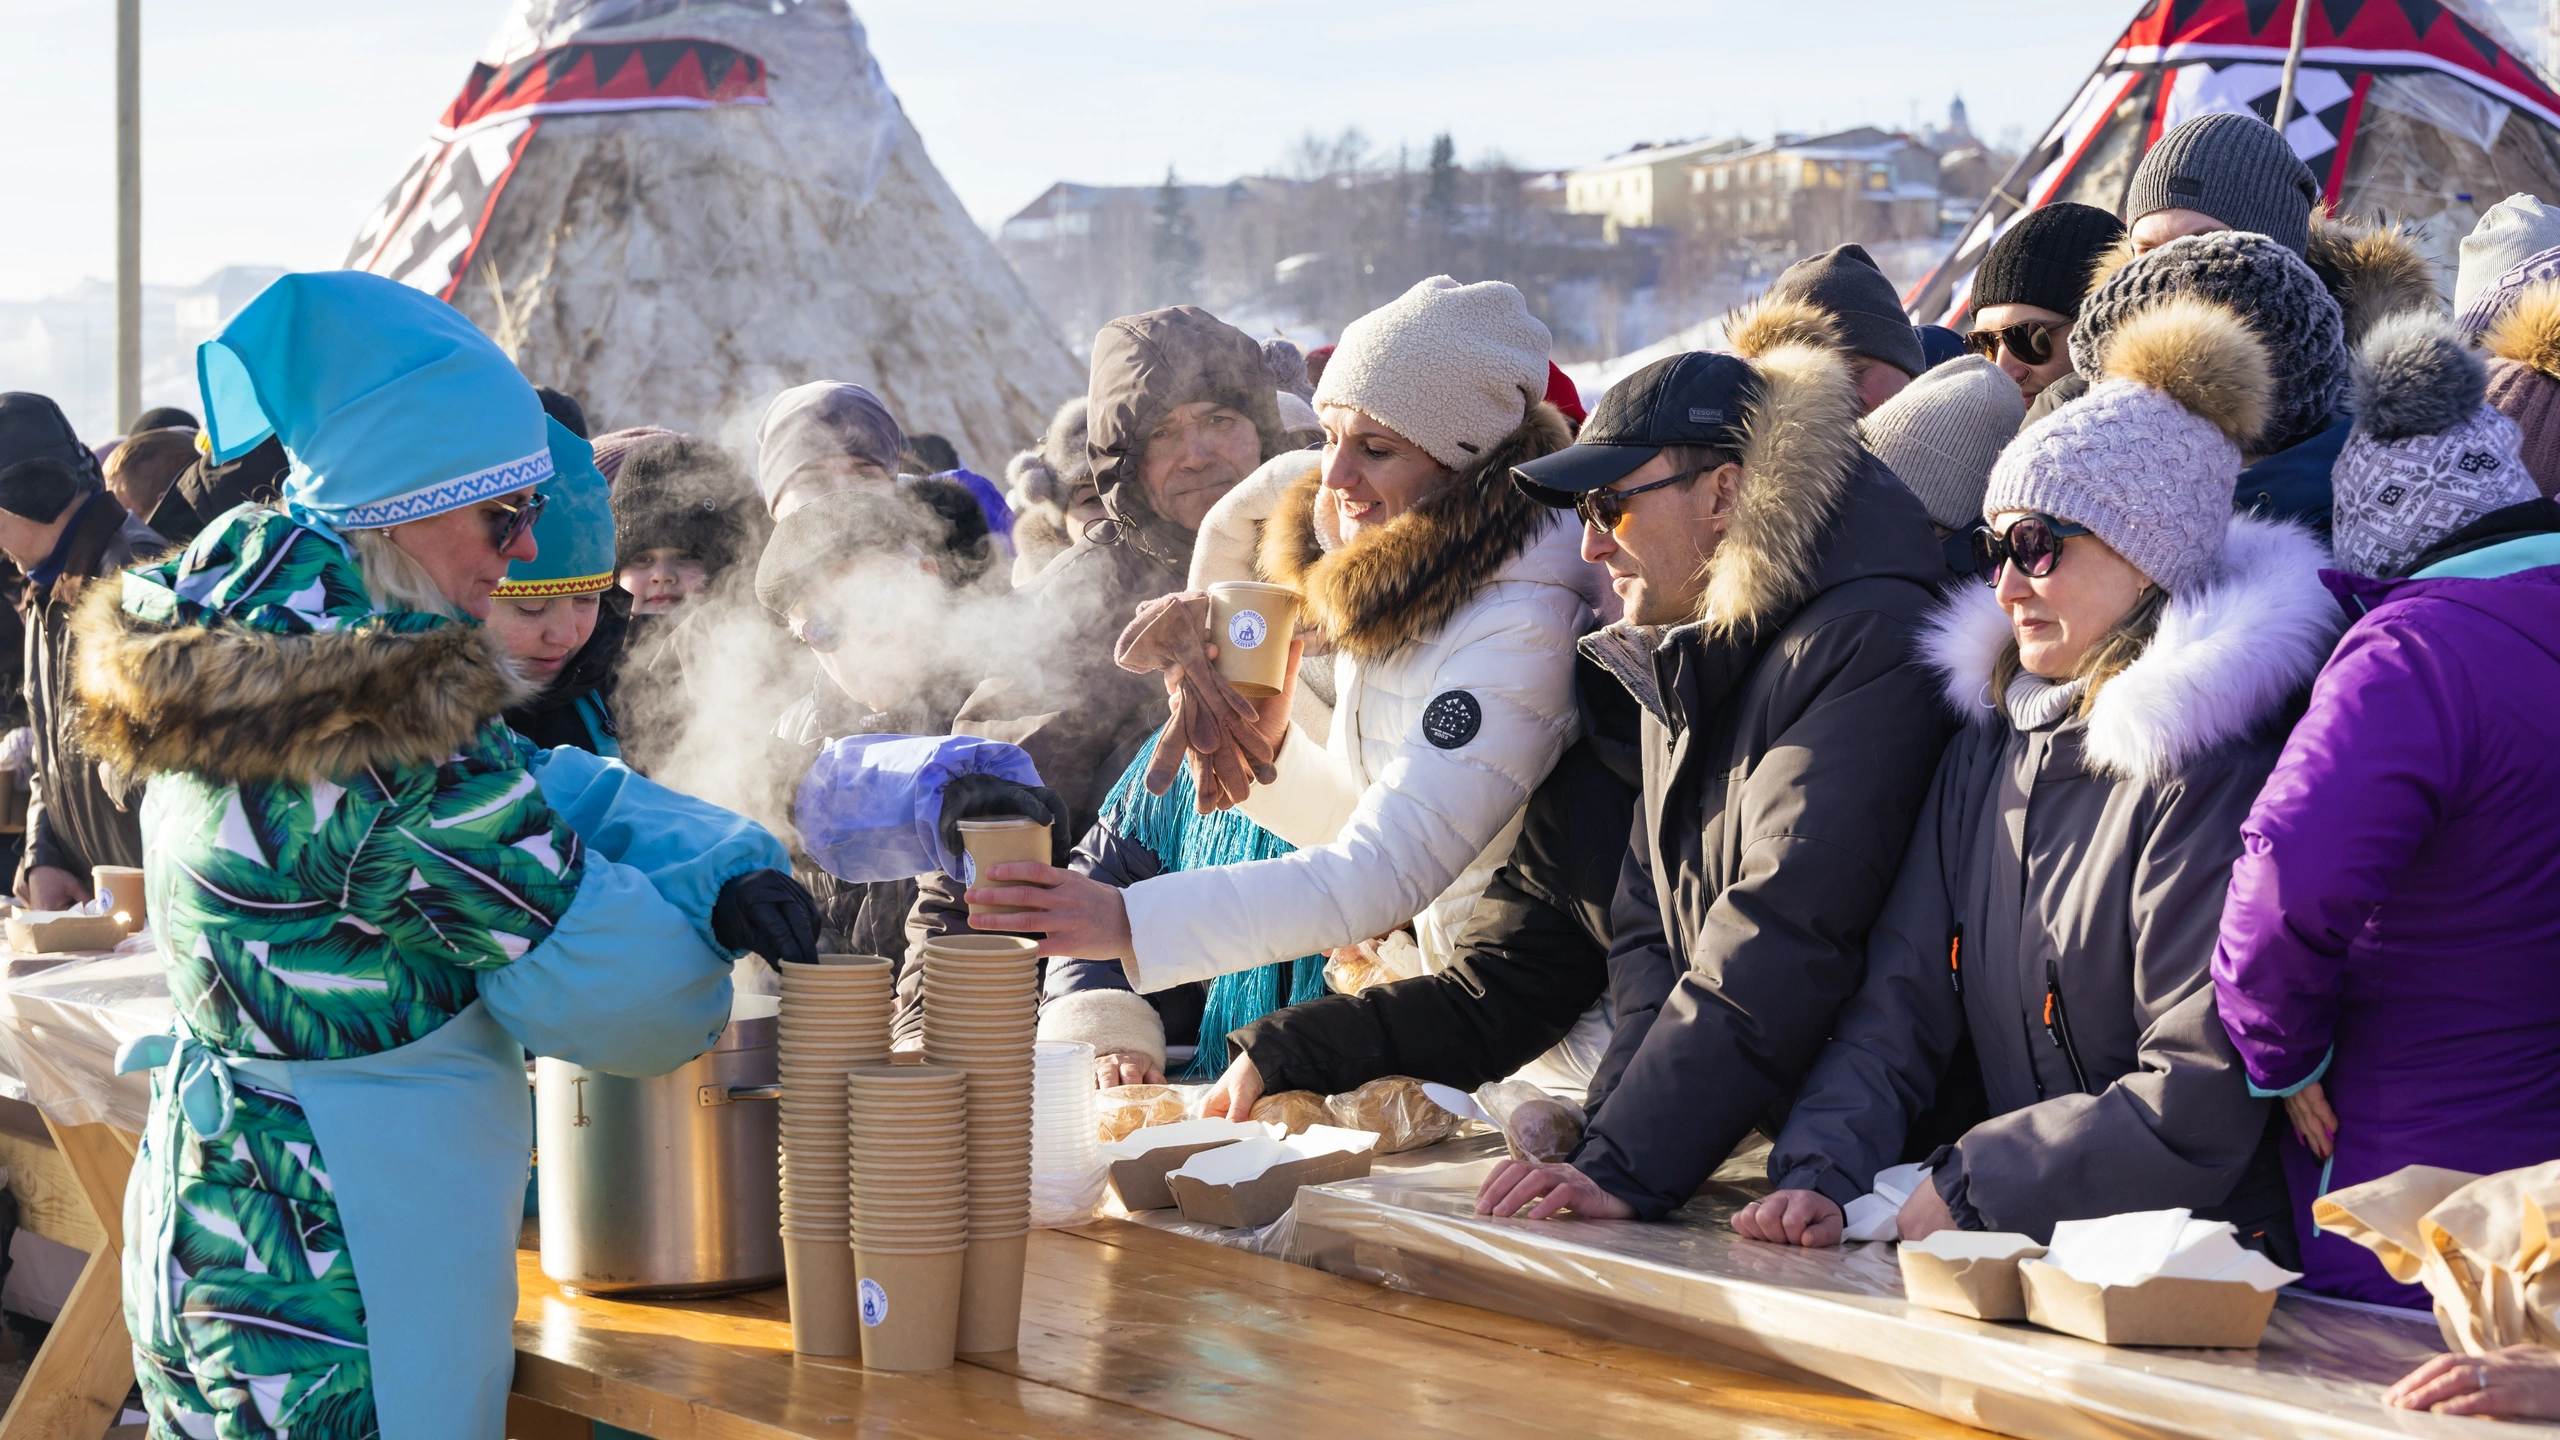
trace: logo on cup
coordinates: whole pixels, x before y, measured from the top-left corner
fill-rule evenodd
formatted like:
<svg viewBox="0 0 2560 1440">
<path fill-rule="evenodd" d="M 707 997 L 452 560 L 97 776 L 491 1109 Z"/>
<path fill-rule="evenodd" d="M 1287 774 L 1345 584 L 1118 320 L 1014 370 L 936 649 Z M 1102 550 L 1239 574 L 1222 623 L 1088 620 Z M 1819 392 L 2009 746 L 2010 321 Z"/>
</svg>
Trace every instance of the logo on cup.
<svg viewBox="0 0 2560 1440">
<path fill-rule="evenodd" d="M 1231 618 L 1227 627 L 1229 640 L 1240 649 L 1257 649 L 1267 636 L 1268 624 L 1264 617 L 1254 610 L 1238 610 Z"/>
<path fill-rule="evenodd" d="M 858 1283 L 859 1311 L 862 1324 L 866 1327 L 875 1327 L 885 1322 L 888 1312 L 888 1302 L 884 1290 L 876 1280 L 865 1278 Z"/>
</svg>

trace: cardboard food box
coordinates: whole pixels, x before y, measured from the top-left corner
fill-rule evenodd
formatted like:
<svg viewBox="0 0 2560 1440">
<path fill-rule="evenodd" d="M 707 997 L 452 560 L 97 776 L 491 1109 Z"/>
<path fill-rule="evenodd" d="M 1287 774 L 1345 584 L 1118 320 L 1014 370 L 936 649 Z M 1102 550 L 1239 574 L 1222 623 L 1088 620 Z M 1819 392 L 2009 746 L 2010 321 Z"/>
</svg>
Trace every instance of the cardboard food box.
<svg viewBox="0 0 2560 1440">
<path fill-rule="evenodd" d="M 2133 1285 L 2093 1286 L 2042 1260 L 2026 1260 L 2017 1267 L 2023 1287 L 2026 1319 L 2045 1328 L 2110 1345 L 2256 1348 L 2277 1299 L 2275 1290 L 2261 1290 L 2246 1282 L 2158 1276 Z"/>
<path fill-rule="evenodd" d="M 114 915 L 85 916 L 59 912 L 19 912 L 10 915 L 5 926 L 9 949 L 20 954 L 44 954 L 75 951 L 109 951 L 122 943 L 130 932 Z"/>
<path fill-rule="evenodd" d="M 1288 1212 L 1300 1187 L 1362 1177 L 1371 1173 L 1377 1137 L 1372 1133 L 1313 1125 L 1288 1141 L 1247 1141 L 1212 1159 L 1217 1163 L 1196 1166 L 1190 1161 L 1167 1180 L 1185 1219 L 1226 1228 L 1260 1228 Z"/>
<path fill-rule="evenodd" d="M 1923 1240 L 1899 1244 L 1898 1256 L 1907 1299 L 1914 1304 L 1986 1320 L 2020 1320 L 2028 1317 L 2019 1271 L 2021 1261 L 2046 1255 L 2046 1248 L 2028 1236 L 2014 1233 L 1944 1230 Z"/>
<path fill-rule="evenodd" d="M 1206 1119 L 1142 1128 L 1122 1140 L 1098 1147 L 1109 1161 L 1109 1182 L 1122 1207 L 1130 1212 L 1173 1207 L 1177 1202 L 1166 1181 L 1168 1173 L 1184 1164 L 1194 1155 L 1250 1139 L 1269 1139 L 1277 1136 L 1279 1127 L 1246 1122 Z"/>
</svg>

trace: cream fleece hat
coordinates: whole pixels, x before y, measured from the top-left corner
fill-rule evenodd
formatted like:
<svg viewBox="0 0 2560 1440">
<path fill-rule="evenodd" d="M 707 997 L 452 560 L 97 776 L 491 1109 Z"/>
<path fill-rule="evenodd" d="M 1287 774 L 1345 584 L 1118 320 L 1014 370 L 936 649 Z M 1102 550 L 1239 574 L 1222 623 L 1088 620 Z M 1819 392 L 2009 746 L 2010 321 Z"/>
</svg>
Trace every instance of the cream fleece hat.
<svg viewBox="0 0 2560 1440">
<path fill-rule="evenodd" d="M 1979 522 L 1987 479 L 2002 450 L 2017 433 L 2027 406 L 2018 385 L 1988 360 L 1970 354 L 1932 368 L 1866 417 L 1860 426 L 1863 443 L 1919 497 L 1935 523 L 1953 529 L 1968 529 Z"/>
<path fill-rule="evenodd" d="M 2460 244 L 2453 300 L 2456 315 L 2469 310 L 2513 265 L 2560 245 L 2560 211 L 2530 193 L 2516 193 L 2490 207 Z"/>
<path fill-rule="evenodd" d="M 2242 458 L 2241 441 L 2264 425 L 2273 390 L 2267 347 L 2234 311 L 2191 295 L 2177 295 L 2123 318 L 2109 344 L 2104 372 L 2090 390 L 2011 442 L 1992 471 L 1982 507 L 1985 519 L 2014 510 L 2039 511 L 2086 527 L 2173 596 L 2191 591 L 2218 574 Z"/>
<path fill-rule="evenodd" d="M 1315 406 L 1345 405 L 1365 413 L 1416 444 L 1444 466 L 1458 470 L 1490 451 L 1522 423 L 1530 407 L 1543 398 L 1548 380 L 1549 330 L 1529 313 L 1520 291 L 1505 282 L 1489 281 L 1462 285 L 1444 274 L 1421 281 L 1397 299 L 1352 321 L 1344 330 L 1315 393 Z"/>
</svg>

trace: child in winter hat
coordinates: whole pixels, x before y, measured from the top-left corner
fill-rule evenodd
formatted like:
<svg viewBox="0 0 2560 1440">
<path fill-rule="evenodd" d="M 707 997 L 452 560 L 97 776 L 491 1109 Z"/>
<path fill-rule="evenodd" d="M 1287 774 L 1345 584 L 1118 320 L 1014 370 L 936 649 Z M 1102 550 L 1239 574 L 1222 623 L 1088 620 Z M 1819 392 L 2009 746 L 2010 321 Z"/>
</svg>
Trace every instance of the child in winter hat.
<svg viewBox="0 0 2560 1440">
<path fill-rule="evenodd" d="M 2424 312 L 2408 312 L 2380 321 L 2359 349 L 2354 370 L 2355 425 L 2333 470 L 2335 554 L 2340 568 L 2375 579 L 2406 575 L 2431 546 L 2485 514 L 2540 497 L 2520 454 L 2521 435 L 2516 423 L 2485 402 L 2487 371 L 2453 322 Z"/>
<path fill-rule="evenodd" d="M 1407 438 L 1447 469 L 1460 470 L 1498 445 L 1520 426 L 1547 389 L 1551 333 L 1529 313 L 1520 290 L 1500 281 L 1462 284 L 1443 274 L 1419 282 L 1402 296 L 1348 324 L 1315 389 L 1315 407 L 1344 406 L 1363 412 Z"/>
<path fill-rule="evenodd" d="M 2121 318 L 2106 349 L 2105 367 L 2088 393 L 2012 441 L 1993 469 L 1981 511 L 1986 519 L 2009 511 L 2034 511 L 2082 525 L 2172 596 L 2210 583 L 2219 573 L 2244 443 L 2265 425 L 2272 393 L 2268 348 L 2231 309 L 2182 294 Z"/>
<path fill-rule="evenodd" d="M 2025 400 L 2017 384 L 1988 360 L 1970 355 L 1933 368 L 1861 421 L 1862 440 L 1922 501 L 1941 536 L 1978 525 L 1989 473 L 2023 421 Z"/>
</svg>

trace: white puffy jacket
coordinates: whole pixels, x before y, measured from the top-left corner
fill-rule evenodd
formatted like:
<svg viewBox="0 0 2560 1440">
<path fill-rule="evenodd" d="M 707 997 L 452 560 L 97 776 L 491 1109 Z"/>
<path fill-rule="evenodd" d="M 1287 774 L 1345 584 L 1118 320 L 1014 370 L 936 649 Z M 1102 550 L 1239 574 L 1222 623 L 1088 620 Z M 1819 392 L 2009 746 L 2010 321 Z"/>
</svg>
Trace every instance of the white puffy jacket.
<svg viewBox="0 0 2560 1440">
<path fill-rule="evenodd" d="M 1255 789 L 1243 812 L 1299 849 L 1279 859 L 1156 876 L 1124 891 L 1137 960 L 1125 970 L 1142 993 L 1356 943 L 1412 921 L 1428 967 L 1445 968 L 1469 909 L 1510 850 L 1525 800 L 1575 737 L 1574 642 L 1593 625 L 1599 572 L 1580 558 L 1580 528 L 1516 494 L 1509 468 L 1567 443 L 1563 419 L 1542 404 L 1515 434 L 1414 509 L 1345 549 L 1329 532 L 1331 507 L 1317 504 L 1318 474 L 1302 454 L 1276 458 L 1223 499 L 1204 524 L 1191 584 L 1255 577 L 1298 587 L 1334 649 L 1335 708 L 1322 742 L 1295 723 L 1279 755 L 1275 782 Z"/>
</svg>

